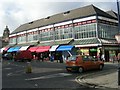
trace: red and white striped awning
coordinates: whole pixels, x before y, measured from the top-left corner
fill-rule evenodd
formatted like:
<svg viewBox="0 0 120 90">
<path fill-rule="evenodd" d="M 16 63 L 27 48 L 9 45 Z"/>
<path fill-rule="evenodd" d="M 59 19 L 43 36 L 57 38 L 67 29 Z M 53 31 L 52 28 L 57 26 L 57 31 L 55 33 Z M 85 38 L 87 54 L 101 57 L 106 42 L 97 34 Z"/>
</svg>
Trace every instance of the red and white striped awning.
<svg viewBox="0 0 120 90">
<path fill-rule="evenodd" d="M 3 51 L 6 51 L 10 48 L 8 47 L 4 47 L 0 49 L 0 52 L 3 53 Z"/>
<path fill-rule="evenodd" d="M 23 51 L 28 49 L 30 47 L 28 46 L 22 46 L 19 50 L 19 51 Z"/>
</svg>

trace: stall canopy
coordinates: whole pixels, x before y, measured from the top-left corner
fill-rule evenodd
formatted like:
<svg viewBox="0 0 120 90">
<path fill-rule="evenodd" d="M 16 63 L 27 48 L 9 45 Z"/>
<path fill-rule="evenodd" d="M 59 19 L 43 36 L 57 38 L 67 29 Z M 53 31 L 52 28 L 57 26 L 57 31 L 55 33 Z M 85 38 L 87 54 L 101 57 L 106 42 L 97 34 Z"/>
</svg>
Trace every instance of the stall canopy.
<svg viewBox="0 0 120 90">
<path fill-rule="evenodd" d="M 49 51 L 56 51 L 56 49 L 57 49 L 59 45 L 55 45 L 51 47 Z"/>
<path fill-rule="evenodd" d="M 50 47 L 51 46 L 39 46 L 39 48 L 35 51 L 39 53 L 41 52 L 44 52 L 49 51 Z"/>
<path fill-rule="evenodd" d="M 4 51 L 6 51 L 11 47 L 5 47 Z"/>
<path fill-rule="evenodd" d="M 1 48 L 0 50 L 1 54 L 4 50 L 4 48 Z"/>
<path fill-rule="evenodd" d="M 18 47 L 13 47 L 9 48 L 7 52 L 14 52 L 19 51 L 20 47 L 21 46 L 16 46 Z"/>
<path fill-rule="evenodd" d="M 15 47 L 10 47 L 12 48 L 9 48 L 7 52 L 13 52 L 14 48 Z"/>
<path fill-rule="evenodd" d="M 26 50 L 30 47 L 28 46 L 23 46 L 18 50 L 22 51 Z"/>
<path fill-rule="evenodd" d="M 13 52 L 18 51 L 20 51 L 18 50 L 22 47 L 18 46 L 16 48 L 15 46 Z"/>
<path fill-rule="evenodd" d="M 1 52 L 6 51 L 10 48 L 8 47 L 5 47 L 1 48 L 0 52 L 3 53 Z"/>
<path fill-rule="evenodd" d="M 69 45 L 65 45 L 58 47 L 56 51 L 68 51 L 73 50 L 71 49 L 75 46 Z"/>
<path fill-rule="evenodd" d="M 28 50 L 32 52 L 34 52 L 38 49 L 38 45 L 37 47 L 30 47 Z"/>
</svg>

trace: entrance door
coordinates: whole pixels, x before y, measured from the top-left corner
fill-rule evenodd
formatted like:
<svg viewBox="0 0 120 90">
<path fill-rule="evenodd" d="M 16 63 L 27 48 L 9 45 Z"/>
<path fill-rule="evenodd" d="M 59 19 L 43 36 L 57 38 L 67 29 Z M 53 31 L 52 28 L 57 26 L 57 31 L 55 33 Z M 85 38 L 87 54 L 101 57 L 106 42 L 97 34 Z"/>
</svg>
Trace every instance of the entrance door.
<svg viewBox="0 0 120 90">
<path fill-rule="evenodd" d="M 105 61 L 109 62 L 109 51 L 107 50 L 105 50 Z"/>
</svg>

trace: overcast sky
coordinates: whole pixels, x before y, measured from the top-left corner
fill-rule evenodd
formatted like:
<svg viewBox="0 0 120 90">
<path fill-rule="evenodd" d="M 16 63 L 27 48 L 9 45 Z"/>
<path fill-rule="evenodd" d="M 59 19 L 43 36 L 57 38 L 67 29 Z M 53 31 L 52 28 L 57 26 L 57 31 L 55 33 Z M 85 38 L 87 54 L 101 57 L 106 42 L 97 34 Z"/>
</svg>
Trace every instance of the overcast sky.
<svg viewBox="0 0 120 90">
<path fill-rule="evenodd" d="M 63 12 L 73 9 L 79 8 L 84 6 L 92 4 L 101 9 L 105 11 L 109 10 L 113 10 L 117 12 L 116 0 L 42 0 L 44 1 L 40 0 L 0 0 L 0 35 L 1 37 L 6 26 L 6 24 L 9 28 L 11 33 L 13 31 L 22 24 L 26 23 L 39 19 L 44 18 L 48 16 Z"/>
</svg>

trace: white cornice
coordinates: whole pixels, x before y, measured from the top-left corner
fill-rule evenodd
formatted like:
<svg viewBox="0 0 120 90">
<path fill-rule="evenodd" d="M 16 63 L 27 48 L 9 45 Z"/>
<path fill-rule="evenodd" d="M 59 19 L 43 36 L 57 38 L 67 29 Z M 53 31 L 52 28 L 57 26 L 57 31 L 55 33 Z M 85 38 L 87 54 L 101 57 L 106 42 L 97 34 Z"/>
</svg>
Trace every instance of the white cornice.
<svg viewBox="0 0 120 90">
<path fill-rule="evenodd" d="M 118 23 L 118 21 L 113 19 L 107 18 L 102 16 L 98 16 L 98 19 L 104 20 L 112 22 Z"/>
<path fill-rule="evenodd" d="M 39 30 L 45 29 L 48 28 L 52 28 L 54 26 L 52 25 L 47 25 L 49 26 L 40 27 Z"/>
<path fill-rule="evenodd" d="M 63 25 L 70 24 L 72 23 L 72 19 L 71 21 L 62 22 L 60 23 L 54 24 L 54 27 Z"/>
<path fill-rule="evenodd" d="M 78 19 L 73 20 L 74 24 L 75 22 L 79 22 L 86 21 L 96 19 L 96 16 L 91 16 L 89 17 Z"/>
</svg>

